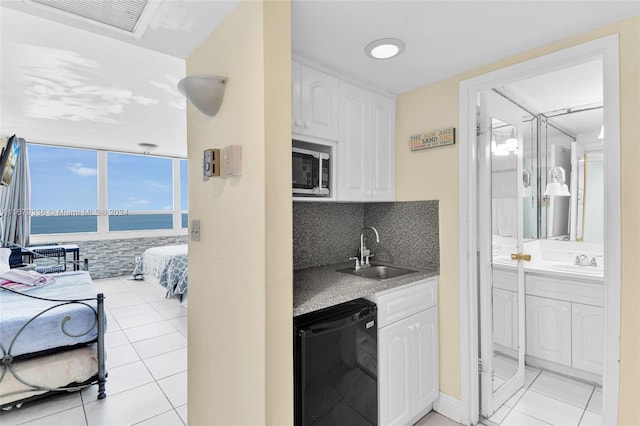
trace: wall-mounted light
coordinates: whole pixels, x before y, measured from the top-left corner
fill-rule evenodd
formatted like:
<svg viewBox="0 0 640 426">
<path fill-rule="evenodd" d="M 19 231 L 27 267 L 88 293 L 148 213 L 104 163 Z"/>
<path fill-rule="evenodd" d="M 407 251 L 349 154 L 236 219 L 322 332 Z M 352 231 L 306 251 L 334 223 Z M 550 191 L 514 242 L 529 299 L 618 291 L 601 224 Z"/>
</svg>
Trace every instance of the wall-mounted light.
<svg viewBox="0 0 640 426">
<path fill-rule="evenodd" d="M 368 44 L 365 48 L 365 54 L 370 57 L 376 59 L 389 59 L 398 55 L 404 51 L 405 45 L 403 41 L 395 38 L 385 38 L 383 39 L 376 40 Z"/>
<path fill-rule="evenodd" d="M 144 154 L 147 155 L 158 148 L 158 145 L 151 143 L 138 143 L 138 145 L 141 149 L 142 148 Z"/>
<path fill-rule="evenodd" d="M 518 146 L 518 141 L 515 135 L 515 131 L 512 129 L 510 136 L 508 137 L 504 143 L 506 147 L 509 152 L 514 152 L 517 150 Z"/>
<path fill-rule="evenodd" d="M 223 99 L 227 81 L 227 78 L 215 75 L 193 75 L 186 77 L 179 82 L 177 86 L 179 92 L 185 96 L 191 102 L 194 107 L 204 114 L 211 117 L 216 115 L 221 105 Z"/>
<path fill-rule="evenodd" d="M 543 196 L 569 196 L 571 195 L 566 184 L 565 175 L 565 170 L 559 166 L 551 168 L 548 174 L 548 179 L 546 189 Z"/>
</svg>

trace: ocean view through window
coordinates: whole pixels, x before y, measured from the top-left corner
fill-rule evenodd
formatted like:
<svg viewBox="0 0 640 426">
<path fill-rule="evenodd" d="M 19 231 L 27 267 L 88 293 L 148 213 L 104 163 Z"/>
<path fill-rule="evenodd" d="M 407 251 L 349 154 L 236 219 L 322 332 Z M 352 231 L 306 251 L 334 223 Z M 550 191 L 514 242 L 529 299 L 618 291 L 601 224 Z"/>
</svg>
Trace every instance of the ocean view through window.
<svg viewBox="0 0 640 426">
<path fill-rule="evenodd" d="M 181 229 L 187 226 L 188 191 L 187 186 L 187 161 L 183 159 L 92 150 L 29 143 L 27 146 L 31 176 L 31 208 L 27 211 L 18 213 L 31 216 L 31 235 L 82 233 L 95 233 Z"/>
<path fill-rule="evenodd" d="M 91 214 L 98 209 L 98 189 L 97 152 L 93 150 L 66 148 L 31 144 L 27 144 L 31 182 L 31 209 L 27 212 L 19 212 L 31 216 L 31 234 L 90 232 L 97 232 L 97 215 Z M 78 212 L 78 215 L 71 215 L 72 212 Z"/>
</svg>

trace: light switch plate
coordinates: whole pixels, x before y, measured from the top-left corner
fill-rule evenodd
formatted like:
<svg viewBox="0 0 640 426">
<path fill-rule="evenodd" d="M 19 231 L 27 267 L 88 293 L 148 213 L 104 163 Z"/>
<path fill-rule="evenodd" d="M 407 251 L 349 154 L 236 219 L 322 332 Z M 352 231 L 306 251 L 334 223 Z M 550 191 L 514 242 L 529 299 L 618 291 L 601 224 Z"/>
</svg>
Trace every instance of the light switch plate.
<svg viewBox="0 0 640 426">
<path fill-rule="evenodd" d="M 241 176 L 242 162 L 242 145 L 230 145 L 225 147 L 221 150 L 222 164 L 222 175 L 226 177 L 229 176 Z"/>
</svg>

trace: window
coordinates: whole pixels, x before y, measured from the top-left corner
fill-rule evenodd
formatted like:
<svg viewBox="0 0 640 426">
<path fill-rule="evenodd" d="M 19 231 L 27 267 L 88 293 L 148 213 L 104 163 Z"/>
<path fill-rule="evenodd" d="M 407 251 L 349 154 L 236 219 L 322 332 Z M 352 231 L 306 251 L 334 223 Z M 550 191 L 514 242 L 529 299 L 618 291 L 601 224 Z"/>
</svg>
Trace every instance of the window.
<svg viewBox="0 0 640 426">
<path fill-rule="evenodd" d="M 154 157 L 109 152 L 107 156 L 109 230 L 114 231 L 152 229 L 173 229 L 173 191 L 172 160 L 168 158 Z"/>
<path fill-rule="evenodd" d="M 187 160 L 180 160 L 180 200 L 181 222 L 181 228 L 188 228 L 188 217 L 187 213 L 188 207 L 188 177 Z"/>
<path fill-rule="evenodd" d="M 27 144 L 31 177 L 31 234 L 42 234 L 158 230 L 180 229 L 187 227 L 187 160 L 33 144 Z"/>
<path fill-rule="evenodd" d="M 31 215 L 31 234 L 37 234 L 88 232 L 97 232 L 98 188 L 97 165 L 97 151 L 28 144 L 27 149 L 29 161 L 31 184 L 31 210 L 26 213 Z"/>
</svg>

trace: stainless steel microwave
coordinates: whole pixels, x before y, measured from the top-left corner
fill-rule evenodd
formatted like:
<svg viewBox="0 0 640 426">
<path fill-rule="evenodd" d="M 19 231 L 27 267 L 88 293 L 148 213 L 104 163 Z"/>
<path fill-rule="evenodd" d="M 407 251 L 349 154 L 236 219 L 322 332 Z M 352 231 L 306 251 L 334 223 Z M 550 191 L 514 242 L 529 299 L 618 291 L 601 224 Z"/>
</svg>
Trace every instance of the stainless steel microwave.
<svg viewBox="0 0 640 426">
<path fill-rule="evenodd" d="M 330 196 L 330 182 L 329 178 L 330 174 L 330 156 L 328 153 L 292 147 L 292 190 L 294 196 L 325 197 Z"/>
</svg>

